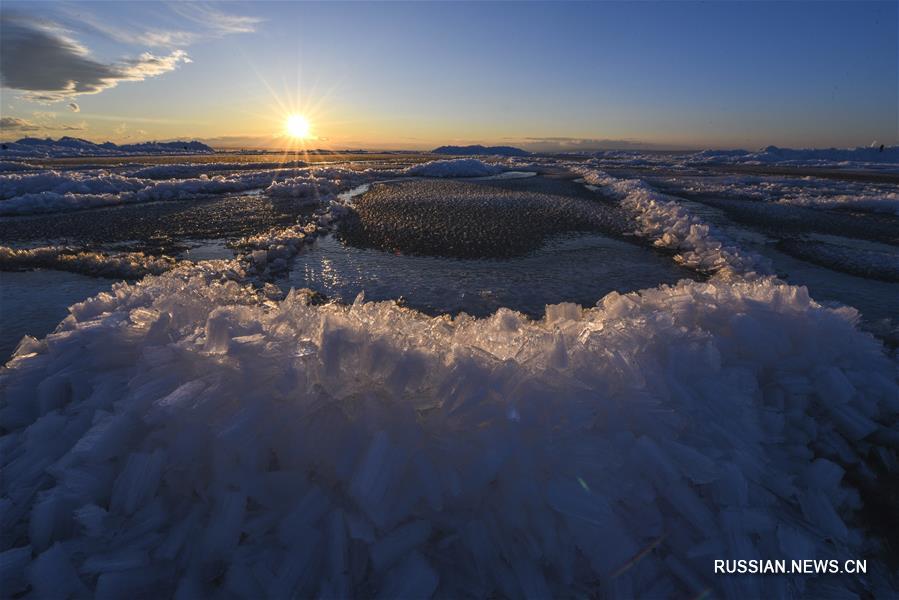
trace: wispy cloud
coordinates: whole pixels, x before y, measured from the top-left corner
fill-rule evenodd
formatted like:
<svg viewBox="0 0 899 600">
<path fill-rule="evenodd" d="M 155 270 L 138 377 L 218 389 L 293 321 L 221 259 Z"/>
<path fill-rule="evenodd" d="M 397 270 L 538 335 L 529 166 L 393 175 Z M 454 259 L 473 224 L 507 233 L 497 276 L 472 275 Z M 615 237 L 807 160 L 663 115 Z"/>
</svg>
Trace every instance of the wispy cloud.
<svg viewBox="0 0 899 600">
<path fill-rule="evenodd" d="M 80 111 L 80 107 L 77 103 L 73 102 L 69 102 L 68 107 L 74 112 L 78 112 Z"/>
<path fill-rule="evenodd" d="M 186 3 L 180 2 L 171 5 L 173 10 L 179 15 L 199 26 L 209 34 L 219 36 L 240 33 L 247 33 L 254 32 L 263 19 L 257 17 L 238 15 L 226 13 L 206 3 Z"/>
<path fill-rule="evenodd" d="M 19 14 L 3 14 L 0 18 L 0 81 L 3 87 L 24 91 L 26 99 L 47 102 L 70 100 L 76 95 L 95 94 L 115 86 L 122 81 L 139 81 L 165 73 L 190 60 L 184 50 L 175 50 L 163 57 L 146 52 L 135 58 L 129 58 L 113 63 L 104 63 L 93 59 L 87 49 L 56 24 Z"/>
<path fill-rule="evenodd" d="M 258 24 L 264 21 L 260 18 L 226 13 L 207 4 L 178 2 L 167 5 L 170 15 L 160 14 L 161 17 L 174 16 L 170 20 L 189 27 L 174 26 L 170 27 L 150 26 L 132 21 L 119 21 L 110 23 L 80 7 L 76 11 L 70 7 L 62 9 L 67 21 L 87 28 L 117 42 L 160 48 L 184 48 L 193 44 L 234 34 L 255 32 Z"/>
<path fill-rule="evenodd" d="M 28 120 L 16 117 L 2 117 L 0 120 L 0 130 L 6 131 L 29 132 L 40 131 L 42 127 Z"/>
<path fill-rule="evenodd" d="M 70 124 L 59 123 L 52 118 L 43 118 L 39 121 L 32 121 L 17 117 L 2 117 L 0 120 L 0 130 L 19 133 L 27 133 L 43 131 L 82 131 L 87 129 L 86 123 Z"/>
</svg>

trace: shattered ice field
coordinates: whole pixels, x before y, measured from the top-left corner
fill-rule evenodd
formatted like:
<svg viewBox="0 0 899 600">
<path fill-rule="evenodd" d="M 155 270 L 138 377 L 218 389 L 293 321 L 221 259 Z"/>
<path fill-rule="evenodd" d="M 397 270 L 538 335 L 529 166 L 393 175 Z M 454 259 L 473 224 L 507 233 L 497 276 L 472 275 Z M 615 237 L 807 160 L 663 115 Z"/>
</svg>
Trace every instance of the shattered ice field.
<svg viewBox="0 0 899 600">
<path fill-rule="evenodd" d="M 897 593 L 899 473 L 899 198 L 899 150 L 805 151 L 770 148 L 754 153 L 641 154 L 636 152 L 511 158 L 339 157 L 328 163 L 123 158 L 119 161 L 8 160 L 0 168 L 0 329 L 16 329 L 0 379 L 0 589 L 14 597 L 530 597 L 887 597 Z M 714 559 L 867 559 L 867 574 L 720 575 L 713 572 Z"/>
</svg>

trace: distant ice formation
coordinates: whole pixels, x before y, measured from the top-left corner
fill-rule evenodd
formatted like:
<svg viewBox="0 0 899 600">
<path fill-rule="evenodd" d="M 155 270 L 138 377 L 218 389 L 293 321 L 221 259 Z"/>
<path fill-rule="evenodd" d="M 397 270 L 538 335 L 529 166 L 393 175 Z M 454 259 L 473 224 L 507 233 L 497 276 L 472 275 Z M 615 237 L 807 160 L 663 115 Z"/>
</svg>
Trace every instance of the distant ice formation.
<svg viewBox="0 0 899 600">
<path fill-rule="evenodd" d="M 531 155 L 529 152 L 519 148 L 508 146 L 492 146 L 474 145 L 460 146 L 446 145 L 433 149 L 432 153 L 436 154 L 473 156 L 477 155 L 512 156 L 518 157 Z"/>
<path fill-rule="evenodd" d="M 631 150 L 594 152 L 588 154 L 606 166 L 652 167 L 657 166 L 673 169 L 710 165 L 780 166 L 785 167 L 843 169 L 861 169 L 891 172 L 899 172 L 899 146 L 877 147 L 864 147 L 844 149 L 792 149 L 769 146 L 758 151 L 736 150 L 705 150 L 698 152 L 663 153 Z"/>
<path fill-rule="evenodd" d="M 690 159 L 697 161 L 756 164 L 778 164 L 798 166 L 849 166 L 853 163 L 866 163 L 899 165 L 899 146 L 879 147 L 861 147 L 845 149 L 830 148 L 826 149 L 794 149 L 769 146 L 758 151 L 752 152 L 744 150 L 706 150 L 693 155 Z"/>
<path fill-rule="evenodd" d="M 161 154 L 214 154 L 214 149 L 198 141 L 152 142 L 119 145 L 109 142 L 98 144 L 85 140 L 66 136 L 57 140 L 33 138 L 23 138 L 16 141 L 4 143 L 0 149 L 0 159 L 19 158 L 29 159 L 36 158 L 85 157 L 154 155 Z"/>
</svg>

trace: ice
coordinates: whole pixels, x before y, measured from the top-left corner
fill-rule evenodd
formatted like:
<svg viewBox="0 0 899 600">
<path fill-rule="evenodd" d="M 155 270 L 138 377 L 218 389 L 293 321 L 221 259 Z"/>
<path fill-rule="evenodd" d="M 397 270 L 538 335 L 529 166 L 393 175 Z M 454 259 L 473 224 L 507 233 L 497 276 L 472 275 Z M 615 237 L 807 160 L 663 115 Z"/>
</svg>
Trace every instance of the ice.
<svg viewBox="0 0 899 600">
<path fill-rule="evenodd" d="M 22 138 L 15 142 L 7 142 L 0 154 L 0 158 L 41 158 L 99 156 L 115 156 L 169 154 L 210 154 L 215 151 L 210 147 L 197 141 L 151 142 L 118 145 L 110 142 L 98 144 L 77 138 L 63 137 L 57 140 L 50 139 Z"/>
<path fill-rule="evenodd" d="M 668 170 L 688 171 L 697 166 L 716 165 L 720 164 L 757 166 L 764 165 L 784 166 L 802 168 L 859 169 L 892 172 L 899 172 L 899 146 L 887 146 L 881 151 L 879 146 L 850 148 L 804 149 L 781 148 L 776 146 L 769 146 L 756 151 L 711 149 L 698 152 L 673 154 L 634 150 L 616 150 L 593 152 L 579 152 L 571 154 L 590 157 L 603 167 L 662 167 Z"/>
<path fill-rule="evenodd" d="M 899 214 L 899 195 L 893 185 L 858 181 L 847 181 L 806 176 L 801 177 L 744 175 L 704 176 L 700 177 L 682 176 L 660 179 L 666 186 L 692 194 L 699 194 L 714 197 L 720 196 L 798 206 L 822 210 L 842 210 L 894 214 Z"/>
<path fill-rule="evenodd" d="M 237 169 L 226 169 L 219 174 L 212 174 L 219 168 L 208 168 L 204 165 L 163 165 L 133 171 L 128 175 L 97 169 L 61 171 L 46 170 L 0 174 L 0 216 L 10 216 L 58 212 L 146 202 L 188 200 L 215 194 L 231 194 L 259 190 L 273 196 L 303 199 L 313 202 L 328 200 L 335 194 L 380 177 L 401 176 L 402 171 L 364 169 L 356 170 L 338 167 L 266 168 L 266 163 L 252 170 L 255 165 L 250 163 Z M 187 178 L 178 178 L 182 175 L 192 175 Z"/>
<path fill-rule="evenodd" d="M 133 177 L 127 177 L 103 170 L 86 172 L 74 171 L 67 172 L 57 171 L 42 171 L 37 173 L 11 174 L 0 175 L 0 198 L 6 200 L 27 194 L 51 193 L 58 196 L 69 194 L 110 194 L 140 190 L 153 182 Z M 1 206 L 7 206 L 4 202 Z"/>
<path fill-rule="evenodd" d="M 376 597 L 385 599 L 398 598 L 429 598 L 437 588 L 439 581 L 438 575 L 422 556 L 417 553 L 411 553 L 405 561 L 388 574 L 382 587 Z"/>
<path fill-rule="evenodd" d="M 266 195 L 296 198 L 304 198 L 311 202 L 318 202 L 327 199 L 337 191 L 337 185 L 328 179 L 321 177 L 310 176 L 306 177 L 297 177 L 278 182 L 272 183 L 265 191 Z"/>
<path fill-rule="evenodd" d="M 0 173 L 8 173 L 18 171 L 26 171 L 38 169 L 40 168 L 24 161 L 11 160 L 13 161 L 5 160 L 0 160 Z"/>
<path fill-rule="evenodd" d="M 507 169 L 501 165 L 486 163 L 478 159 L 450 159 L 432 161 L 415 165 L 404 170 L 405 175 L 424 177 L 480 177 L 497 174 Z"/>
<path fill-rule="evenodd" d="M 794 149 L 769 146 L 755 152 L 740 150 L 708 150 L 697 153 L 690 157 L 691 162 L 716 162 L 758 164 L 772 164 L 798 166 L 831 167 L 872 166 L 887 166 L 894 169 L 899 163 L 899 146 L 889 146 L 882 150 L 877 146 L 842 149 L 833 148 L 823 149 Z"/>
<path fill-rule="evenodd" d="M 13 548 L 0 553 L 0 585 L 6 594 L 16 594 L 23 591 L 27 584 L 27 568 L 32 558 L 32 550 L 30 546 L 22 546 L 24 547 Z"/>
<path fill-rule="evenodd" d="M 635 233 L 653 240 L 654 245 L 680 251 L 675 260 L 690 268 L 726 277 L 735 275 L 741 277 L 770 274 L 773 268 L 766 259 L 754 253 L 746 251 L 737 246 L 723 233 L 703 221 L 674 199 L 655 190 L 643 180 L 614 178 L 603 172 L 587 167 L 575 167 L 576 171 L 582 175 L 585 182 L 620 200 L 622 206 L 632 213 L 640 228 Z"/>
<path fill-rule="evenodd" d="M 208 175 L 220 172 L 276 170 L 285 169 L 295 169 L 309 166 L 305 161 L 297 160 L 283 160 L 285 161 L 227 162 L 213 162 L 170 164 L 164 164 L 145 166 L 127 170 L 127 174 L 131 177 L 162 180 L 169 179 L 181 179 L 196 178 L 202 175 Z"/>
<path fill-rule="evenodd" d="M 66 211 L 133 203 L 160 201 L 187 200 L 210 194 L 238 193 L 267 187 L 279 177 L 278 172 L 264 171 L 257 172 L 210 176 L 202 175 L 194 179 L 175 179 L 160 181 L 119 176 L 114 174 L 73 172 L 29 175 L 3 175 L 3 189 L 8 189 L 7 199 L 0 201 L 0 216 L 19 215 Z"/>
<path fill-rule="evenodd" d="M 427 521 L 420 520 L 411 522 L 396 529 L 373 545 L 370 550 L 373 567 L 378 571 L 382 571 L 396 563 L 399 559 L 410 551 L 424 544 L 433 530 Z"/>
<path fill-rule="evenodd" d="M 158 257 L 139 252 L 96 252 L 82 250 L 74 247 L 58 246 L 48 246 L 22 249 L 0 246 L 0 270 L 14 270 L 44 268 L 72 271 L 89 275 L 116 278 L 136 279 L 148 274 L 159 274 L 178 266 L 178 261 L 166 256 Z"/>
<path fill-rule="evenodd" d="M 41 554 L 30 564 L 30 582 L 37 598 L 56 598 L 87 595 L 87 589 L 72 565 L 71 558 L 61 543 L 57 543 Z"/>
<path fill-rule="evenodd" d="M 748 588 L 711 576 L 708 561 L 716 552 L 799 558 L 824 555 L 869 556 L 870 581 L 890 581 L 862 527 L 853 476 L 865 456 L 883 454 L 896 465 L 896 448 L 884 442 L 897 417 L 895 365 L 877 340 L 855 329 L 854 313 L 820 306 L 804 291 L 767 276 L 719 278 L 603 297 L 596 307 L 554 306 L 537 322 L 507 310 L 487 319 L 428 317 L 392 303 L 308 304 L 292 294 L 282 301 L 263 300 L 232 263 L 185 264 L 77 305 L 57 332 L 18 355 L 0 375 L 4 435 L 2 504 L 15 537 L 5 537 L 0 552 L 15 551 L 27 539 L 34 552 L 2 555 L 60 589 L 115 595 L 144 590 L 160 595 L 457 595 L 465 593 L 544 597 L 599 586 L 605 593 L 644 596 L 661 589 L 682 596 L 706 587 L 737 598 Z M 752 581 L 759 596 L 782 592 L 775 577 Z M 851 576 L 827 580 L 843 589 L 859 589 Z M 44 401 L 33 390 L 44 380 Z"/>
</svg>

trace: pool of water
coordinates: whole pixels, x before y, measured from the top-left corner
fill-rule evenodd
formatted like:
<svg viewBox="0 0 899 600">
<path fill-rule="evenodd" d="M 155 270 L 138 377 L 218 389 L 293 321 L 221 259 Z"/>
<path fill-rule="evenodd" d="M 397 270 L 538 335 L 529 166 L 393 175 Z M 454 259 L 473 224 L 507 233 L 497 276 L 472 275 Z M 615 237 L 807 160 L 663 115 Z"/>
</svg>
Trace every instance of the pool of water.
<svg viewBox="0 0 899 600">
<path fill-rule="evenodd" d="M 206 260 L 229 260 L 234 258 L 235 254 L 233 250 L 227 246 L 225 240 L 190 240 L 186 242 L 187 248 L 177 257 L 194 262 Z"/>
<path fill-rule="evenodd" d="M 28 334 L 40 339 L 52 331 L 68 314 L 68 307 L 100 292 L 109 290 L 113 282 L 108 279 L 96 278 L 69 272 L 46 270 L 34 270 L 25 272 L 0 272 L 0 363 L 5 363 L 23 336 Z"/>
<path fill-rule="evenodd" d="M 503 305 L 535 317 L 542 316 L 545 305 L 563 302 L 574 302 L 589 306 L 611 291 L 625 292 L 696 277 L 695 273 L 677 266 L 670 258 L 648 247 L 592 233 L 571 233 L 554 237 L 538 249 L 523 256 L 507 259 L 463 259 L 395 254 L 371 248 L 362 248 L 346 245 L 332 236 L 320 238 L 296 258 L 287 277 L 278 282 L 282 288 L 311 288 L 330 298 L 351 302 L 363 290 L 367 301 L 405 298 L 406 305 L 429 314 L 465 312 L 477 316 L 487 316 Z"/>
</svg>

